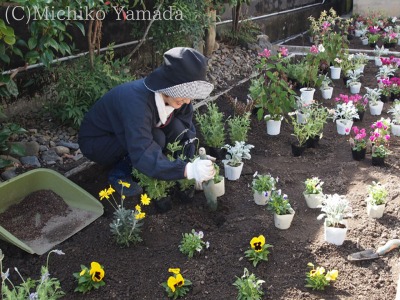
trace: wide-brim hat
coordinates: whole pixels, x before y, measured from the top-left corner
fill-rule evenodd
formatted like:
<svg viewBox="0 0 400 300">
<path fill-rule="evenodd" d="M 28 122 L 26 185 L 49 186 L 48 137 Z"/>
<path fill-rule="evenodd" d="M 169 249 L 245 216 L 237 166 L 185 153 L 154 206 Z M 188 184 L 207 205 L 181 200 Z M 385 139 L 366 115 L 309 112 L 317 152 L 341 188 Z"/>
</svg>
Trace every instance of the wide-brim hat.
<svg viewBox="0 0 400 300">
<path fill-rule="evenodd" d="M 171 97 L 176 98 L 204 99 L 209 96 L 214 87 L 212 84 L 206 81 L 207 62 L 207 58 L 197 51 L 195 49 L 182 47 L 177 47 L 171 49 L 164 53 L 164 64 L 158 68 L 147 76 L 144 80 L 145 86 L 151 91 L 164 94 Z"/>
</svg>

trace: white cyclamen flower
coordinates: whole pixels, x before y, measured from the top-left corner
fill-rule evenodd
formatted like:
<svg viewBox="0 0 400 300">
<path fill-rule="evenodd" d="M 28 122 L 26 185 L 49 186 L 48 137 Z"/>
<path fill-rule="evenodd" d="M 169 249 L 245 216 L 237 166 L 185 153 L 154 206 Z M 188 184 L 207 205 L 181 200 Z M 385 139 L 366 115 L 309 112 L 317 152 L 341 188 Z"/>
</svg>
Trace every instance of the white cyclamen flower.
<svg viewBox="0 0 400 300">
<path fill-rule="evenodd" d="M 321 52 L 325 52 L 325 48 L 324 48 L 323 44 L 319 44 L 318 47 L 318 51 Z"/>
</svg>

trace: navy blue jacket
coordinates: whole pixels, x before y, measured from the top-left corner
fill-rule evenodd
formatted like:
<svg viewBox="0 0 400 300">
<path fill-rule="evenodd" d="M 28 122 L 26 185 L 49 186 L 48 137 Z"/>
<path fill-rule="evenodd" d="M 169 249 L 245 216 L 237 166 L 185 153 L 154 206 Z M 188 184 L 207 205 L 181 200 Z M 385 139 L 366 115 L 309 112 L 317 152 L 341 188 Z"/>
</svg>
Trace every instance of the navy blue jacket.
<svg viewBox="0 0 400 300">
<path fill-rule="evenodd" d="M 96 102 L 85 116 L 80 128 L 79 137 L 82 152 L 89 158 L 98 162 L 103 159 L 95 159 L 91 157 L 99 157 L 107 155 L 107 149 L 103 147 L 108 143 L 110 148 L 115 146 L 110 144 L 114 138 L 130 158 L 133 167 L 148 176 L 164 180 L 174 180 L 184 178 L 185 162 L 181 160 L 169 161 L 163 153 L 160 145 L 154 141 L 152 132 L 159 120 L 154 94 L 145 87 L 142 79 L 120 85 L 112 89 Z M 173 118 L 179 118 L 189 131 L 185 135 L 189 138 L 195 137 L 195 129 L 192 121 L 193 107 L 191 103 L 182 105 L 182 107 L 173 111 Z M 89 148 L 87 156 L 83 148 Z M 82 148 L 83 144 L 93 144 Z M 101 146 L 97 141 L 101 141 Z M 104 153 L 94 153 L 100 151 Z"/>
</svg>

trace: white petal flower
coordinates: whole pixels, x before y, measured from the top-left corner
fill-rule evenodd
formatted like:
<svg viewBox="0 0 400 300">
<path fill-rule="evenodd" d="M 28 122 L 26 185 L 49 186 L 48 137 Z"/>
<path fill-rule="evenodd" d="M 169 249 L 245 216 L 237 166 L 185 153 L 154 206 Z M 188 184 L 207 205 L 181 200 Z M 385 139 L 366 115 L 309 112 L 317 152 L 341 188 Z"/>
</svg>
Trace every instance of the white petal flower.
<svg viewBox="0 0 400 300">
<path fill-rule="evenodd" d="M 323 44 L 319 44 L 318 47 L 318 51 L 321 52 L 325 52 L 325 48 L 324 48 Z"/>
</svg>

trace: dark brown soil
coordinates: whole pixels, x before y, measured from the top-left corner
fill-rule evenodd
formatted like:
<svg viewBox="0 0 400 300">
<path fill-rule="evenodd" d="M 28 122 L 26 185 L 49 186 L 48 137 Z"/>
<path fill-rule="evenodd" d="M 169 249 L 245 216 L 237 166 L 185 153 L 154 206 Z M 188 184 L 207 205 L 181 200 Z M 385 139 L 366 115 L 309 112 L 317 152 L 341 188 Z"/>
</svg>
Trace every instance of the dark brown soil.
<svg viewBox="0 0 400 300">
<path fill-rule="evenodd" d="M 0 224 L 13 235 L 22 240 L 32 240 L 38 237 L 42 234 L 42 230 L 50 219 L 54 216 L 66 216 L 69 208 L 68 206 L 58 194 L 50 190 L 38 190 L 28 195 L 20 202 L 11 206 L 4 212 L 0 214 Z"/>
<path fill-rule="evenodd" d="M 172 210 L 164 214 L 157 214 L 151 205 L 147 210 L 142 234 L 143 242 L 129 248 L 119 248 L 110 235 L 109 226 L 113 216 L 113 209 L 104 201 L 105 213 L 93 223 L 56 247 L 64 251 L 66 255 L 50 258 L 50 275 L 58 278 L 66 294 L 65 299 L 167 299 L 161 284 L 168 279 L 168 267 L 181 268 L 183 275 L 193 282 L 193 288 L 185 299 L 197 300 L 236 299 L 237 291 L 233 284 L 237 276 L 241 276 L 245 267 L 265 281 L 263 288 L 266 299 L 366 299 L 375 300 L 394 299 L 398 274 L 398 251 L 393 251 L 375 260 L 355 262 L 346 260 L 349 254 L 370 248 L 375 249 L 390 239 L 400 237 L 399 209 L 400 199 L 399 172 L 400 142 L 398 137 L 392 137 L 390 149 L 394 152 L 386 159 L 385 167 L 375 167 L 371 165 L 371 155 L 361 162 L 352 160 L 348 137 L 338 135 L 333 121 L 328 123 L 317 148 L 308 148 L 301 157 L 293 157 L 290 148 L 292 128 L 288 122 L 284 122 L 279 136 L 267 136 L 264 122 L 259 122 L 253 116 L 249 142 L 256 146 L 252 151 L 252 159 L 245 162 L 242 175 L 238 181 L 226 181 L 226 194 L 218 199 L 219 204 L 217 212 L 208 211 L 204 194 L 197 192 L 193 202 L 184 204 L 174 201 Z M 353 208 L 354 218 L 348 220 L 349 228 L 346 240 L 342 246 L 335 246 L 324 242 L 323 222 L 316 219 L 321 211 L 308 208 L 302 195 L 304 179 L 318 175 L 324 182 L 324 192 L 342 194 L 348 198 Z M 255 171 L 262 173 L 268 172 L 280 178 L 279 187 L 287 194 L 296 213 L 291 228 L 283 231 L 274 227 L 272 214 L 254 203 L 250 185 Z M 45 264 L 46 256 L 30 255 L 1 241 L 0 246 L 5 255 L 3 263 L 5 268 L 16 266 L 24 276 L 38 277 L 41 264 Z M 76 285 L 71 273 L 79 271 L 81 263 L 88 266 L 94 260 L 105 266 L 105 286 L 84 296 L 73 292 Z M 389 199 L 383 218 L 376 220 L 367 218 L 365 199 L 367 195 L 366 187 L 374 180 L 378 180 L 389 188 Z M 338 280 L 323 292 L 312 291 L 304 287 L 308 262 L 339 271 Z M 70 178 L 97 198 L 99 191 L 107 186 L 107 170 L 96 165 Z M 192 229 L 204 231 L 205 240 L 210 242 L 210 249 L 190 259 L 179 252 L 178 246 L 184 233 L 189 233 Z M 262 262 L 255 268 L 244 256 L 251 237 L 264 234 L 268 243 L 273 245 L 268 262 Z M 365 75 L 362 79 L 363 86 L 376 87 L 374 76 L 377 69 L 370 61 L 365 70 Z M 244 85 L 232 90 L 229 95 L 245 101 L 248 86 Z M 233 111 L 225 96 L 216 101 L 227 117 Z M 350 93 L 341 80 L 336 80 L 333 99 L 341 93 Z M 357 125 L 367 128 L 380 117 L 371 116 L 367 110 L 363 121 Z M 335 100 L 322 100 L 318 90 L 315 99 L 332 108 Z M 130 208 L 139 201 L 135 198 L 127 201 Z M 391 103 L 385 103 L 383 117 L 388 117 L 386 112 Z M 19 282 L 15 273 L 11 272 L 13 281 Z"/>
</svg>

